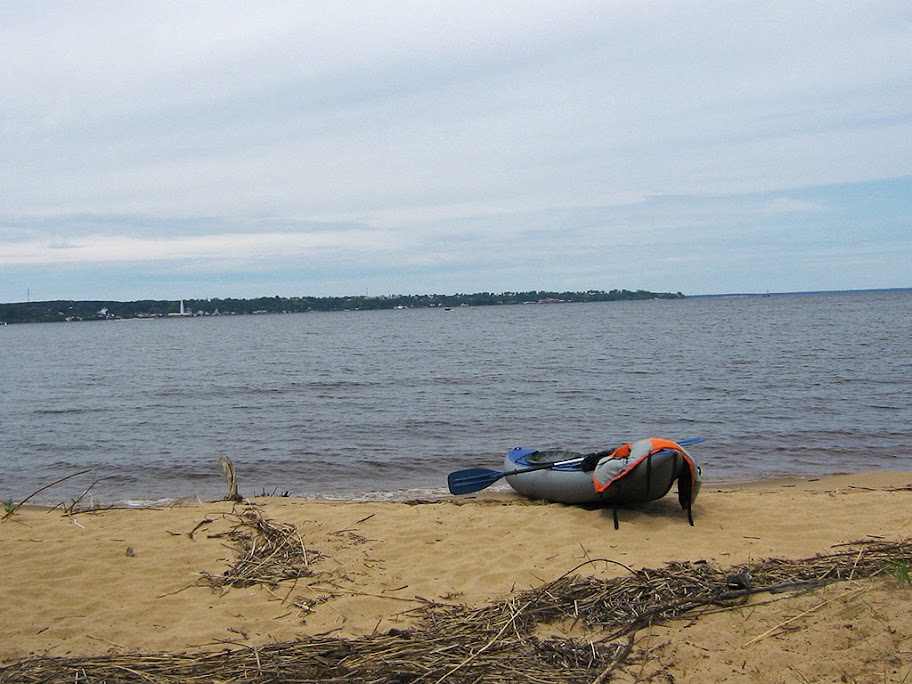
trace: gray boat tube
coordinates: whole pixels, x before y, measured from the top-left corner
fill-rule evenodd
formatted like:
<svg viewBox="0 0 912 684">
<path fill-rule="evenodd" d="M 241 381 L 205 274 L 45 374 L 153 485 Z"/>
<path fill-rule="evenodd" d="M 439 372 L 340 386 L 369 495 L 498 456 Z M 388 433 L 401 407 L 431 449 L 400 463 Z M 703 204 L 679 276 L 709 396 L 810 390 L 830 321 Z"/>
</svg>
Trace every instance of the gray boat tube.
<svg viewBox="0 0 912 684">
<path fill-rule="evenodd" d="M 504 463 L 504 471 L 509 471 L 579 458 L 578 462 L 519 474 L 507 475 L 506 480 L 516 492 L 526 497 L 568 504 L 601 504 L 615 507 L 655 500 L 664 497 L 677 481 L 680 503 L 688 512 L 701 487 L 701 470 L 691 455 L 679 444 L 680 450 L 662 449 L 650 453 L 650 440 L 641 440 L 630 444 L 627 456 L 608 456 L 599 460 L 595 472 L 582 470 L 582 456 L 573 452 L 558 450 L 535 450 L 516 448 L 507 453 Z M 596 491 L 593 478 L 594 474 L 602 482 L 612 483 L 603 492 Z"/>
<path fill-rule="evenodd" d="M 592 472 L 584 472 L 581 468 L 582 454 L 560 450 L 547 450 L 539 451 L 520 448 L 516 448 L 507 453 L 503 468 L 505 472 L 578 458 L 580 462 L 569 465 L 506 476 L 506 481 L 518 493 L 529 498 L 546 500 L 560 503 L 573 504 L 597 503 L 601 500 L 593 485 Z"/>
</svg>

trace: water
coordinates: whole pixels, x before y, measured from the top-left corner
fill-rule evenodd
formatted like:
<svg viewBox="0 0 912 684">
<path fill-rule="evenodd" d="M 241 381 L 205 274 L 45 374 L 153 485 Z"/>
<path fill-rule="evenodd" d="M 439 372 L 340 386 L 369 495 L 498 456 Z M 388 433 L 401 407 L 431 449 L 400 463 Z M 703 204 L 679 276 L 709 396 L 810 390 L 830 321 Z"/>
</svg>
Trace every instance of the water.
<svg viewBox="0 0 912 684">
<path fill-rule="evenodd" d="M 0 499 L 20 499 L 60 477 L 90 470 L 35 497 L 43 503 L 65 502 L 87 489 L 101 503 L 199 497 L 217 500 L 226 491 L 216 454 L 228 455 L 237 465 L 241 494 L 282 493 L 350 498 L 444 492 L 447 472 L 473 466 L 500 468 L 505 451 L 515 446 L 592 451 L 646 436 L 707 438 L 692 450 L 709 483 L 861 471 L 912 469 L 912 291 L 789 296 L 710 298 L 664 301 L 440 309 L 0 326 Z"/>
</svg>

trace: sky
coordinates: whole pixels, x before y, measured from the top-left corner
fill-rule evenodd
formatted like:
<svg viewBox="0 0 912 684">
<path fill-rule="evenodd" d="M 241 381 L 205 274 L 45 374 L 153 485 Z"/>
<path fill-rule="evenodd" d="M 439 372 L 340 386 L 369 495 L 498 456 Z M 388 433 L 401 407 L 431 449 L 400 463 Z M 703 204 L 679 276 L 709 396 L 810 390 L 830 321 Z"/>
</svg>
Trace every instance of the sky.
<svg viewBox="0 0 912 684">
<path fill-rule="evenodd" d="M 420 0 L 362 2 L 40 1 L 0 0 L 0 302 L 414 294 L 632 289 L 706 294 L 912 287 L 912 5 L 907 0 L 859 2 L 786 0 L 727 2 Z"/>
</svg>

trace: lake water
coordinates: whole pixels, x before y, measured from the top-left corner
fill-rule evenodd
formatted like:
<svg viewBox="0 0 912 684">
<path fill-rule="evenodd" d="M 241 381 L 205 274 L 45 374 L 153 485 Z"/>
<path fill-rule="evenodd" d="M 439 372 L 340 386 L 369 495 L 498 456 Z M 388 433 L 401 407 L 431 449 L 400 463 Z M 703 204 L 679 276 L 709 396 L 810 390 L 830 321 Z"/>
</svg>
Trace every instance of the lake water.
<svg viewBox="0 0 912 684">
<path fill-rule="evenodd" d="M 0 326 L 0 499 L 18 500 L 57 479 L 87 469 L 92 471 L 38 494 L 34 502 L 65 502 L 86 490 L 101 503 L 187 498 L 219 499 L 227 492 L 216 455 L 225 453 L 236 464 L 241 494 L 283 493 L 350 498 L 410 496 L 443 493 L 448 472 L 474 466 L 501 468 L 504 453 L 515 446 L 593 451 L 642 437 L 707 438 L 691 450 L 709 483 L 875 470 L 912 470 L 912 291 L 689 299 L 685 300 L 461 308 L 21 325 Z"/>
</svg>

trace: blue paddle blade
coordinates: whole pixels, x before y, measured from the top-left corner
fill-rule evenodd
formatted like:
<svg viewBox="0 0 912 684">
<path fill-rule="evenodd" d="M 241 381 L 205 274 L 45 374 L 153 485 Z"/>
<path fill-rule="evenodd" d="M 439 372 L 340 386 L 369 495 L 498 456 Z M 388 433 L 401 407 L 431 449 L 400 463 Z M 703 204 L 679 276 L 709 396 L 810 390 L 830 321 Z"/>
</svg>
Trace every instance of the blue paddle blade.
<svg viewBox="0 0 912 684">
<path fill-rule="evenodd" d="M 450 473 L 447 480 L 450 493 L 456 495 L 476 492 L 486 488 L 504 476 L 504 472 L 481 468 L 473 468 Z"/>
</svg>

